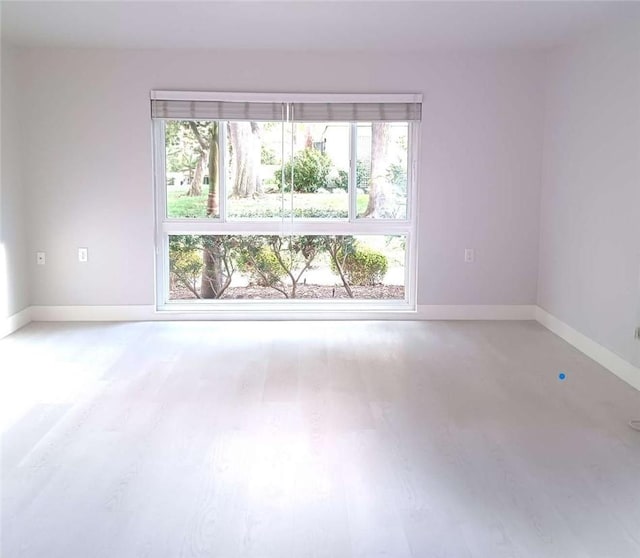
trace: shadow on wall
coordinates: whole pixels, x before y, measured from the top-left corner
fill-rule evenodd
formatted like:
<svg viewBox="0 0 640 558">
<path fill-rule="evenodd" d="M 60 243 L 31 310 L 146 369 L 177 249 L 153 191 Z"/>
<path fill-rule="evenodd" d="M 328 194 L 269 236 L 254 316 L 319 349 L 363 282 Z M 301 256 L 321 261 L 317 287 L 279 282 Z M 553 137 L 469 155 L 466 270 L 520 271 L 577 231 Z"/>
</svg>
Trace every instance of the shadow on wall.
<svg viewBox="0 0 640 558">
<path fill-rule="evenodd" d="M 637 301 L 636 324 L 636 329 L 635 360 L 633 363 L 636 367 L 640 368 L 640 252 L 638 255 L 638 271 L 637 294 Z"/>
<path fill-rule="evenodd" d="M 6 252 L 4 244 L 0 242 L 0 318 L 8 317 L 8 274 Z"/>
</svg>

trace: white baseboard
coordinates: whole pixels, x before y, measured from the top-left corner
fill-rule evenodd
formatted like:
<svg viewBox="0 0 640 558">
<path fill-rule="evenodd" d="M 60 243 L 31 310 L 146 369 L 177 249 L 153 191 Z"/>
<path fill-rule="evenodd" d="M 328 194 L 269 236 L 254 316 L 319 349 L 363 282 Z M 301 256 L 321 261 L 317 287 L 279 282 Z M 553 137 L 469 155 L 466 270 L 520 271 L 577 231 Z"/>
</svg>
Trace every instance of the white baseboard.
<svg viewBox="0 0 640 558">
<path fill-rule="evenodd" d="M 640 391 L 640 369 L 613 352 L 570 326 L 538 306 L 536 312 L 536 320 L 545 327 L 608 370 L 633 387 Z"/>
<path fill-rule="evenodd" d="M 31 306 L 31 316 L 33 321 L 142 321 L 155 320 L 155 306 L 151 305 L 109 305 L 99 306 Z"/>
<path fill-rule="evenodd" d="M 533 305 L 419 305 L 416 318 L 422 320 L 534 320 L 537 306 Z"/>
<path fill-rule="evenodd" d="M 23 327 L 32 321 L 32 316 L 31 307 L 27 307 L 21 311 L 6 318 L 0 320 L 0 339 L 14 332 Z"/>
</svg>

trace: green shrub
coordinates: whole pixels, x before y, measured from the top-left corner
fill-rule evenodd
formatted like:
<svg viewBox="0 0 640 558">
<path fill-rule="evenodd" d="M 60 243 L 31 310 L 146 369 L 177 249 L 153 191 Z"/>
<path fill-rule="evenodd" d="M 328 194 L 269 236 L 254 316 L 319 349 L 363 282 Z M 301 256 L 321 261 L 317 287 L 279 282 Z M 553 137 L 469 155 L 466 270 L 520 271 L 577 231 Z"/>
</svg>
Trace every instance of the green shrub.
<svg viewBox="0 0 640 558">
<path fill-rule="evenodd" d="M 407 176 L 406 165 L 402 165 L 401 163 L 392 163 L 387 169 L 387 173 L 386 177 L 389 182 L 395 187 L 396 192 L 406 194 L 407 190 Z"/>
<path fill-rule="evenodd" d="M 356 182 L 357 188 L 361 190 L 365 193 L 368 193 L 369 189 L 371 166 L 371 161 L 356 160 Z"/>
<path fill-rule="evenodd" d="M 277 156 L 274 150 L 268 146 L 262 143 L 261 148 L 261 165 L 274 165 L 278 164 Z"/>
<path fill-rule="evenodd" d="M 333 186 L 329 183 L 328 177 L 332 167 L 332 161 L 328 155 L 318 150 L 311 148 L 307 148 L 295 155 L 293 162 L 289 161 L 284 165 L 284 185 L 283 182 L 282 172 L 278 169 L 274 174 L 274 179 L 279 188 L 287 192 L 291 190 L 291 174 L 293 169 L 294 192 L 314 193 L 321 188 L 329 189 Z"/>
<path fill-rule="evenodd" d="M 289 207 L 285 207 L 284 215 L 280 208 L 274 209 L 266 207 L 258 209 L 229 208 L 229 216 L 235 218 L 278 218 L 291 216 L 291 211 Z M 316 218 L 336 219 L 349 217 L 347 210 L 333 209 L 309 208 L 303 208 L 295 207 L 292 214 L 296 218 L 303 218 L 307 219 Z"/>
<path fill-rule="evenodd" d="M 373 286 L 382 282 L 388 269 L 388 261 L 385 255 L 360 244 L 356 243 L 349 251 L 346 255 L 341 255 L 339 259 L 343 261 L 343 270 L 350 285 L 363 286 Z M 334 273 L 338 273 L 333 260 L 330 267 Z"/>
<path fill-rule="evenodd" d="M 370 172 L 370 162 L 358 159 L 356 162 L 356 187 L 366 193 L 367 193 L 369 188 Z M 347 191 L 348 189 L 349 177 L 347 171 L 342 170 L 338 170 L 338 176 L 333 181 L 331 185 L 330 184 L 331 189 L 337 189 Z"/>
<path fill-rule="evenodd" d="M 200 236 L 184 235 L 171 235 L 169 242 L 169 253 L 170 271 L 172 284 L 179 283 L 186 287 L 197 296 L 197 285 L 203 268 L 202 247 Z"/>
<path fill-rule="evenodd" d="M 331 187 L 332 190 L 335 189 L 346 191 L 348 191 L 348 187 L 349 177 L 347 172 L 343 170 L 338 170 L 338 175 L 333 180 Z"/>
<path fill-rule="evenodd" d="M 272 249 L 261 240 L 252 237 L 248 237 L 242 241 L 242 247 L 239 252 L 236 262 L 238 270 L 244 273 L 248 273 L 252 283 L 259 286 L 270 287 L 280 283 L 286 272 L 282 267 Z"/>
</svg>

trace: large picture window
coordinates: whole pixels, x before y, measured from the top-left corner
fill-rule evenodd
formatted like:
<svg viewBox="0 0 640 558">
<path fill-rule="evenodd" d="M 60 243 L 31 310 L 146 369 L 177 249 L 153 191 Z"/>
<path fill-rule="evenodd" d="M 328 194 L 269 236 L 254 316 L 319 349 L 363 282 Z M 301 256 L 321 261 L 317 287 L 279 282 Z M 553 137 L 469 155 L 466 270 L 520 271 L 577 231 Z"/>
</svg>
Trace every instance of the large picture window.
<svg viewBox="0 0 640 558">
<path fill-rule="evenodd" d="M 246 308 L 282 304 L 299 307 L 409 309 L 415 307 L 416 145 L 421 112 L 421 97 L 414 95 L 248 95 L 158 92 L 151 95 L 154 142 L 157 227 L 157 301 L 160 309 L 201 309 L 242 305 Z"/>
</svg>

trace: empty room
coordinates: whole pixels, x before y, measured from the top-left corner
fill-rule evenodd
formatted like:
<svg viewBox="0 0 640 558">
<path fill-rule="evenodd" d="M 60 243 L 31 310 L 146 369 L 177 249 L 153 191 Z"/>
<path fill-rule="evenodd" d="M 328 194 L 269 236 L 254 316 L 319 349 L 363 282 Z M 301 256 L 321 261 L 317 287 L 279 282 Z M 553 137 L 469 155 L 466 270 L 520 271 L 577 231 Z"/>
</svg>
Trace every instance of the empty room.
<svg viewBox="0 0 640 558">
<path fill-rule="evenodd" d="M 0 67 L 0 556 L 4 558 L 407 558 L 640 558 L 640 2 L 168 1 L 0 1 Z"/>
</svg>

